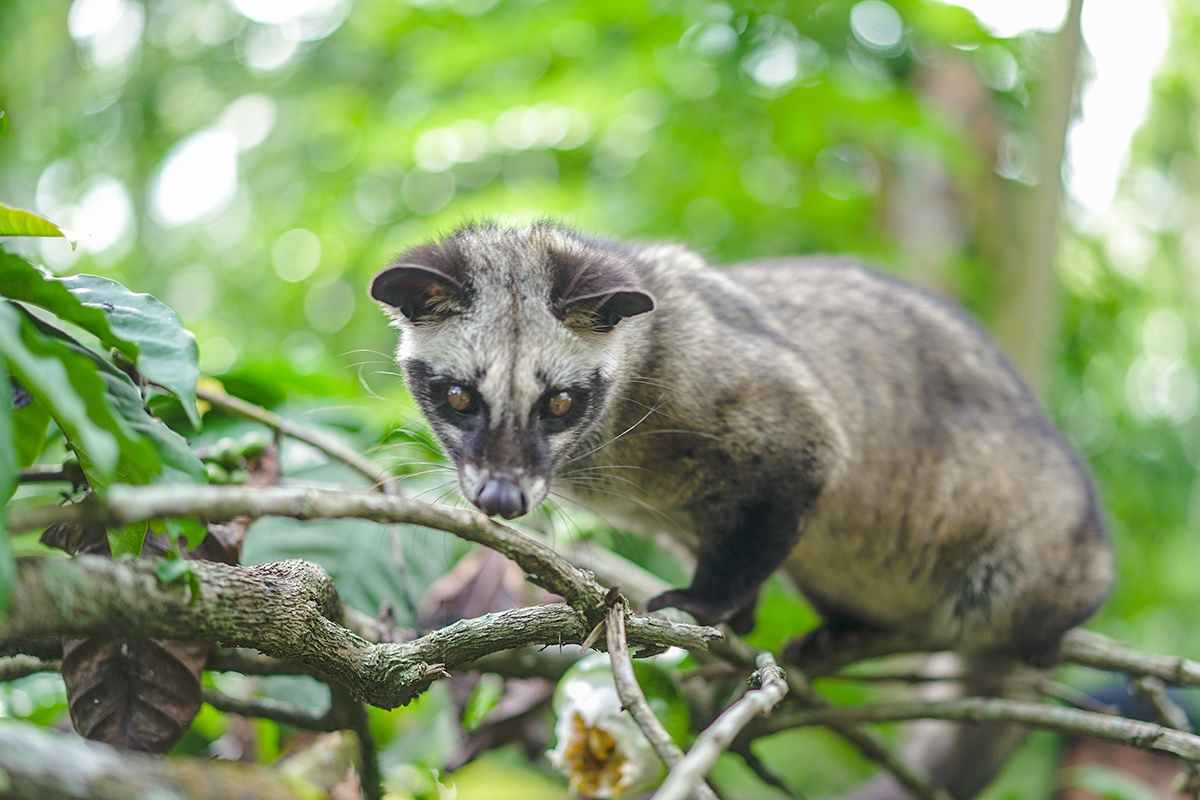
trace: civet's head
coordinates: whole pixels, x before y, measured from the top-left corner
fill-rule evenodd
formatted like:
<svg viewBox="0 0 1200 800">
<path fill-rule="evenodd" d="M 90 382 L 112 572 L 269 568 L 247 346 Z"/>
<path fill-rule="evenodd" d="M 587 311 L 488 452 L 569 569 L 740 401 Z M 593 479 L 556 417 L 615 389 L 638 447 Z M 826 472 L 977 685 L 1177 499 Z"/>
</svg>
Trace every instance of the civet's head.
<svg viewBox="0 0 1200 800">
<path fill-rule="evenodd" d="M 372 281 L 371 292 L 402 330 L 396 357 L 410 389 L 458 472 L 462 494 L 485 513 L 511 519 L 529 512 L 546 498 L 554 472 L 578 450 L 611 401 L 614 378 L 619 374 L 628 324 L 620 321 L 652 310 L 655 301 L 641 286 L 631 258 L 620 250 L 555 226 L 544 224 L 516 229 L 485 226 L 463 228 L 442 240 L 405 251 Z"/>
</svg>

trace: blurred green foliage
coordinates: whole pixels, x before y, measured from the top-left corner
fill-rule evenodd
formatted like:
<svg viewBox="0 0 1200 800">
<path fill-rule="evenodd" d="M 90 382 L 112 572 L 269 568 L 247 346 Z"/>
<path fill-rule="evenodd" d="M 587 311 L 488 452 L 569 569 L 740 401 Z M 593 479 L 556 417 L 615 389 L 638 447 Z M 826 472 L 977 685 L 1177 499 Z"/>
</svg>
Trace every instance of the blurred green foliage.
<svg viewBox="0 0 1200 800">
<path fill-rule="evenodd" d="M 891 161 L 906 149 L 931 152 L 954 170 L 971 168 L 958 131 L 912 89 L 919 53 L 928 58 L 952 44 L 1011 73 L 1001 105 L 1019 121 L 1025 84 L 1016 80 L 1022 51 L 988 38 L 963 10 L 930 3 L 897 3 L 905 27 L 890 34 L 884 11 L 882 45 L 863 45 L 851 34 L 849 2 L 794 3 L 768 11 L 711 3 L 431 2 L 317 0 L 282 12 L 263 2 L 83 0 L 73 4 L 7 0 L 0 97 L 13 129 L 0 154 L 0 186 L 11 203 L 36 208 L 82 236 L 81 250 L 43 243 L 40 254 L 54 269 L 100 271 L 165 300 L 196 331 L 207 373 L 280 356 L 301 371 L 326 372 L 347 366 L 349 352 L 390 347 L 363 289 L 366 278 L 402 247 L 470 218 L 555 215 L 617 236 L 677 236 L 724 258 L 826 249 L 886 254 L 890 246 L 877 199 Z"/>
<path fill-rule="evenodd" d="M 995 184 L 1016 196 L 1037 182 L 1029 167 L 1037 95 L 1052 41 L 1042 34 L 996 40 L 967 11 L 928 0 L 797 0 L 752 4 L 699 0 L 355 0 L 73 0 L 0 0 L 0 201 L 42 213 L 81 238 L 76 251 L 60 240 L 12 240 L 55 272 L 106 275 L 173 307 L 200 342 L 200 369 L 242 396 L 321 426 L 416 473 L 431 454 L 420 433 L 385 434 L 392 420 L 413 418 L 389 360 L 392 338 L 364 287 L 395 251 L 469 219 L 556 217 L 616 237 L 677 237 L 723 260 L 821 250 L 859 253 L 956 297 L 986 321 L 1003 298 L 993 252 L 1014 218 L 995 211 Z M 1142 648 L 1200 658 L 1190 632 L 1200 627 L 1200 481 L 1200 314 L 1200 164 L 1195 123 L 1200 95 L 1200 11 L 1175 4 L 1171 46 L 1115 205 L 1101 220 L 1068 213 L 1057 260 L 1060 314 L 1046 405 L 1093 466 L 1111 514 L 1118 555 L 1118 588 L 1095 626 Z M 414 599 L 462 550 L 430 531 L 398 535 L 262 522 L 246 545 L 252 559 L 307 556 L 329 567 L 346 596 L 365 606 L 388 600 L 410 615 Z M 396 765 L 437 758 L 404 731 L 449 712 L 449 701 L 435 693 L 419 708 L 375 716 L 397 796 L 437 795 L 430 773 Z M 809 616 L 785 590 L 772 587 L 756 635 L 765 644 L 781 641 Z M 300 446 L 284 456 L 289 474 L 331 478 L 338 468 Z M 663 554 L 602 529 L 597 537 L 654 568 Z M 210 415 L 197 445 L 245 432 L 245 425 Z M 437 475 L 424 478 L 431 500 L 453 492 Z M 27 713 L 7 688 L 4 713 Z M 839 744 L 811 744 L 849 764 Z M 853 781 L 862 767 L 835 768 Z"/>
</svg>

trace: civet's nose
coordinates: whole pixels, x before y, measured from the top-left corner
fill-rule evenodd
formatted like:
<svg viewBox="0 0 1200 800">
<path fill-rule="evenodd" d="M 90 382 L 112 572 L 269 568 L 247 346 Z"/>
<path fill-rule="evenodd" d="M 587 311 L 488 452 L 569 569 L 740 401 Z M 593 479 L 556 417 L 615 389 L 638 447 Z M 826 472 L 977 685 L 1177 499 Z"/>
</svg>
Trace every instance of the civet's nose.
<svg viewBox="0 0 1200 800">
<path fill-rule="evenodd" d="M 478 508 L 490 516 L 499 515 L 509 520 L 522 516 L 528 511 L 528 501 L 524 493 L 512 479 L 504 477 L 492 477 L 487 480 L 473 501 Z"/>
</svg>

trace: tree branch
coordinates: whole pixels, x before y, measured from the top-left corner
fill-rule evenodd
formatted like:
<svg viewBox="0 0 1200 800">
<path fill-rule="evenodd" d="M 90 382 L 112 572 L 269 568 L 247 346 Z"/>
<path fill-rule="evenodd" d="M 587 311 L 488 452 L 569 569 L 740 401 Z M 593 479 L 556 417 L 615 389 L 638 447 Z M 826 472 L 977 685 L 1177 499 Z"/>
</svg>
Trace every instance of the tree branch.
<svg viewBox="0 0 1200 800">
<path fill-rule="evenodd" d="M 161 584 L 154 571 L 163 562 L 149 559 L 116 560 L 95 556 L 78 556 L 73 559 L 27 558 L 19 560 L 15 591 L 8 618 L 0 622 L 0 640 L 49 633 L 76 635 L 184 639 L 255 648 L 275 658 L 298 661 L 322 672 L 349 688 L 356 697 L 384 709 L 406 704 L 448 671 L 496 651 L 532 645 L 578 644 L 588 631 L 574 610 L 562 603 L 514 609 L 456 623 L 409 642 L 372 644 L 340 625 L 342 605 L 328 576 L 316 565 L 296 560 L 256 566 L 234 566 L 213 562 L 191 562 L 198 589 L 195 595 L 185 582 Z M 666 645 L 701 650 L 721 635 L 716 629 L 673 624 L 654 618 L 637 618 L 629 627 L 630 641 L 643 646 Z"/>
<path fill-rule="evenodd" d="M 47 634 L 115 635 L 154 638 L 182 638 L 250 647 L 332 677 L 367 702 L 388 709 L 408 702 L 442 674 L 493 653 L 522 646 L 579 643 L 603 617 L 604 590 L 589 571 L 578 569 L 536 540 L 470 510 L 437 507 L 375 492 L 316 489 L 189 486 L 155 487 L 113 486 L 105 502 L 95 499 L 72 505 L 17 508 L 7 512 L 11 530 L 28 530 L 56 522 L 90 520 L 112 525 L 169 517 L 194 517 L 207 520 L 278 515 L 300 519 L 352 517 L 433 527 L 494 548 L 520 565 L 532 582 L 567 598 L 568 603 L 519 609 L 460 622 L 408 643 L 374 644 L 342 627 L 347 612 L 323 571 L 298 560 L 254 567 L 234 567 L 213 562 L 191 562 L 198 589 L 195 595 L 184 583 L 162 585 L 155 576 L 156 561 L 121 561 L 85 556 L 70 560 L 22 559 L 10 618 L 0 624 L 0 644 Z M 940 797 L 941 793 L 895 758 L 875 736 L 846 726 L 862 721 L 925 718 L 1008 721 L 1103 738 L 1200 759 L 1200 738 L 1146 723 L 1010 701 L 976 698 L 938 703 L 916 703 L 849 709 L 818 708 L 776 716 L 762 732 L 800 724 L 828 724 L 897 774 L 906 787 L 926 798 Z M 1170 683 L 1200 685 L 1200 664 L 1177 658 L 1138 653 L 1078 630 L 1067 637 L 1063 653 L 1070 662 L 1158 678 Z M 676 645 L 698 650 L 720 636 L 716 630 L 643 617 L 628 620 L 629 642 L 645 646 Z M 804 681 L 793 681 L 793 693 L 810 706 L 824 702 L 802 692 Z"/>
<path fill-rule="evenodd" d="M 338 727 L 351 730 L 356 734 L 359 752 L 358 774 L 364 800 L 382 800 L 384 790 L 376 740 L 370 726 L 369 713 L 366 705 L 350 695 L 344 687 L 332 684 L 330 716 L 339 721 Z"/>
<path fill-rule="evenodd" d="M 1175 702 L 1168 694 L 1163 682 L 1156 678 L 1143 676 L 1134 680 L 1131 687 L 1136 694 L 1150 707 L 1154 714 L 1155 722 L 1161 725 L 1190 733 L 1194 732 L 1186 711 Z"/>
<path fill-rule="evenodd" d="M 898 782 L 911 793 L 922 800 L 950 800 L 948 793 L 930 777 L 924 769 L 918 765 L 908 763 L 895 753 L 893 747 L 874 731 L 849 724 L 829 723 L 830 730 L 854 746 L 867 758 L 876 762 L 893 774 Z M 837 710 L 815 691 L 804 676 L 792 672 L 788 677 L 792 695 L 812 713 Z"/>
<path fill-rule="evenodd" d="M 1062 174 L 1066 135 L 1076 107 L 1079 67 L 1083 44 L 1080 24 L 1082 0 L 1070 0 L 1063 26 L 1055 36 L 1056 42 L 1039 94 L 1033 101 L 1034 113 L 1033 132 L 1037 141 L 1037 184 L 1027 192 L 1021 191 L 1014 199 L 1015 228 L 1020 233 L 1019 246 L 1008 251 L 1011 257 L 1002 265 L 1006 279 L 995 325 L 997 337 L 1029 383 L 1036 389 L 1044 388 L 1048 366 L 1048 340 L 1057 323 L 1057 310 L 1053 302 L 1055 289 L 1054 260 L 1061 218 Z"/>
</svg>

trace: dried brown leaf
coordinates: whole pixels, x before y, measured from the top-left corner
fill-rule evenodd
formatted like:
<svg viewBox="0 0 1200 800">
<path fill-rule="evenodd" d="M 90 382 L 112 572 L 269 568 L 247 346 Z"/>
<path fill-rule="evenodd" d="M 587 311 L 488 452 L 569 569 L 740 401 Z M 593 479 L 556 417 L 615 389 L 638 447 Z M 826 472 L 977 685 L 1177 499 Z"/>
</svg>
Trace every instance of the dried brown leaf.
<svg viewBox="0 0 1200 800">
<path fill-rule="evenodd" d="M 201 672 L 211 649 L 210 643 L 154 640 L 64 638 L 62 675 L 67 688 L 70 715 L 76 730 L 85 737 L 133 750 L 164 754 L 179 741 L 202 704 Z"/>
</svg>

